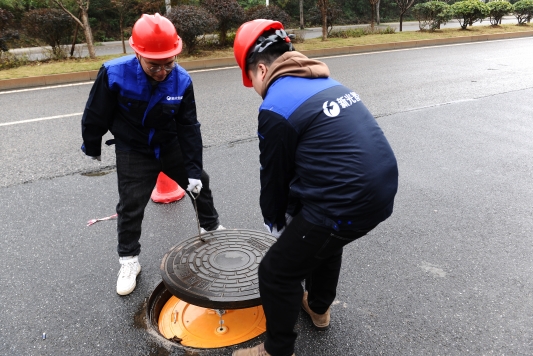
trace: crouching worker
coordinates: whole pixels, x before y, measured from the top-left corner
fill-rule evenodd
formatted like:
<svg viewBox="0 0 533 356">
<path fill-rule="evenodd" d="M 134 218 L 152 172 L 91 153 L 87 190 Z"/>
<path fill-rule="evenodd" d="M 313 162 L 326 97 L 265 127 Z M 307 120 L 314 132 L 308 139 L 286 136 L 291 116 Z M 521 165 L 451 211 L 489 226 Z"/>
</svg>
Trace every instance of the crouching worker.
<svg viewBox="0 0 533 356">
<path fill-rule="evenodd" d="M 365 235 L 392 214 L 398 179 L 397 163 L 391 147 L 376 121 L 355 92 L 329 77 L 329 69 L 324 63 L 310 59 L 293 49 L 292 44 L 281 23 L 269 20 L 255 20 L 243 24 L 237 32 L 234 44 L 234 54 L 241 71 L 244 86 L 253 88 L 264 100 L 259 110 L 258 125 L 261 193 L 260 203 L 265 225 L 279 238 L 262 259 L 258 272 L 260 295 L 266 318 L 266 342 L 253 348 L 236 350 L 234 356 L 288 356 L 294 354 L 296 334 L 294 328 L 301 308 L 309 315 L 314 326 L 321 331 L 329 327 L 330 319 L 330 307 L 335 298 L 344 246 Z M 292 221 L 287 224 L 286 212 Z M 300 283 L 305 279 L 305 291 Z"/>
<path fill-rule="evenodd" d="M 83 150 L 87 156 L 100 160 L 102 136 L 109 130 L 114 137 L 116 160 L 119 200 L 116 210 L 118 217 L 117 224 L 119 261 L 121 265 L 116 290 L 119 295 L 127 295 L 135 289 L 137 276 L 141 270 L 139 262 L 141 227 L 145 209 L 156 183 L 159 173 L 163 172 L 187 190 L 188 195 L 195 194 L 201 228 L 207 231 L 221 229 L 209 184 L 209 177 L 203 169 L 202 152 L 202 139 L 196 109 L 192 82 L 188 73 L 174 62 L 182 47 L 182 42 L 173 24 L 159 14 L 149 15 L 144 14 L 133 27 L 129 43 L 136 55 L 126 56 L 104 63 L 90 92 L 82 119 Z"/>
</svg>

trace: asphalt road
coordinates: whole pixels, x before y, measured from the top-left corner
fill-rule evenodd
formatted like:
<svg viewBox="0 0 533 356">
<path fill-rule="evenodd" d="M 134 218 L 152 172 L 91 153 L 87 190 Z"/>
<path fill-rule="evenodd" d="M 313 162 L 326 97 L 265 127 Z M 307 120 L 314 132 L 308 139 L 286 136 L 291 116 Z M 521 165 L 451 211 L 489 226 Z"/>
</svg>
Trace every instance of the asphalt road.
<svg viewBox="0 0 533 356">
<path fill-rule="evenodd" d="M 334 77 L 355 90 L 376 116 L 399 160 L 400 184 L 393 216 L 364 238 L 346 248 L 337 299 L 332 308 L 332 328 L 326 332 L 315 332 L 305 316 L 298 323 L 297 355 L 533 355 L 533 267 L 532 263 L 533 207 L 533 138 L 533 38 L 393 51 L 325 58 Z M 168 205 L 148 204 L 143 230 L 142 270 L 136 291 L 128 297 L 116 296 L 115 287 L 118 265 L 114 220 L 85 227 L 88 219 L 113 215 L 117 199 L 113 149 L 104 147 L 102 164 L 86 159 L 80 151 L 80 116 L 91 84 L 79 84 L 32 90 L 0 92 L 0 242 L 0 355 L 230 355 L 233 348 L 206 351 L 179 348 L 146 331 L 142 317 L 143 303 L 160 281 L 159 266 L 163 254 L 177 242 L 195 235 L 196 224 L 190 202 L 182 201 Z M 242 87 L 237 68 L 192 72 L 204 140 L 204 166 L 211 176 L 216 205 L 227 228 L 263 229 L 258 203 L 259 189 L 256 129 L 256 114 L 260 99 L 253 90 Z"/>
</svg>

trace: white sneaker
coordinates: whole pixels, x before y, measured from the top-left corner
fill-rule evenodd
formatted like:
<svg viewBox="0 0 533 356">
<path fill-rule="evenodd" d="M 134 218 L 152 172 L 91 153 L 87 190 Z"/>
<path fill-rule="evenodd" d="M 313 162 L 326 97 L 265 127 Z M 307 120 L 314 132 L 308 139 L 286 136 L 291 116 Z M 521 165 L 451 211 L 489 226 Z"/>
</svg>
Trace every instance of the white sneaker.
<svg viewBox="0 0 533 356">
<path fill-rule="evenodd" d="M 117 287 L 116 286 L 117 294 L 122 295 L 128 295 L 135 289 L 136 285 L 136 279 L 137 275 L 141 272 L 141 266 L 138 261 L 138 256 L 128 256 L 126 257 L 120 257 L 119 261 L 121 265 L 121 268 L 118 274 Z"/>
<path fill-rule="evenodd" d="M 211 230 L 209 231 L 214 231 L 225 230 L 226 228 L 221 225 L 219 225 L 215 230 Z M 200 234 L 203 234 L 207 232 L 204 228 L 201 228 L 200 230 Z"/>
</svg>

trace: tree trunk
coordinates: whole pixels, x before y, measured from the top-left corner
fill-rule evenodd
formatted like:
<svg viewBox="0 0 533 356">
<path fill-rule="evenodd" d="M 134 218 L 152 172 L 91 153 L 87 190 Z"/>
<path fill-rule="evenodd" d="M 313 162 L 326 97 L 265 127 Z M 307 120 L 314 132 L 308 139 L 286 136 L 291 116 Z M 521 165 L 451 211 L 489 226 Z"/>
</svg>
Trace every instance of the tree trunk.
<svg viewBox="0 0 533 356">
<path fill-rule="evenodd" d="M 78 22 L 76 22 L 76 25 L 73 37 L 73 39 L 70 53 L 70 57 L 73 57 L 73 54 L 75 49 L 75 45 L 77 40 L 78 32 L 80 26 Z"/>
<path fill-rule="evenodd" d="M 93 40 L 92 33 L 88 19 L 88 13 L 89 1 L 85 4 L 81 0 L 76 0 L 76 2 L 80 11 L 81 20 L 69 11 L 60 0 L 52 0 L 59 6 L 68 14 L 83 28 L 86 39 L 88 51 L 89 51 L 89 55 L 92 60 L 96 58 Z"/>
<path fill-rule="evenodd" d="M 87 45 L 88 53 L 89 51 L 89 56 L 91 59 L 95 59 L 96 57 L 93 39 L 91 30 L 88 18 L 88 13 L 87 9 L 81 8 L 82 16 L 83 27 Z"/>
<path fill-rule="evenodd" d="M 225 46 L 226 45 L 227 33 L 227 29 L 225 25 L 222 25 L 219 29 L 219 43 L 221 46 Z"/>
<path fill-rule="evenodd" d="M 126 54 L 126 50 L 124 37 L 123 20 L 123 13 L 121 13 L 120 16 L 119 25 L 120 29 L 121 39 L 123 50 L 123 54 Z"/>
<path fill-rule="evenodd" d="M 400 21 L 399 31 L 402 32 L 403 16 L 403 12 L 402 14 L 401 12 L 400 17 L 399 23 Z"/>
<path fill-rule="evenodd" d="M 371 17 L 372 15 L 371 20 L 371 29 L 373 33 L 374 31 L 374 27 L 375 11 L 375 6 L 371 6 L 372 8 Z"/>
<path fill-rule="evenodd" d="M 377 25 L 380 25 L 380 0 L 378 0 L 376 4 L 376 19 Z"/>
<path fill-rule="evenodd" d="M 169 14 L 171 11 L 171 0 L 165 0 L 166 10 L 166 15 L 170 15 Z"/>
<path fill-rule="evenodd" d="M 304 29 L 304 23 L 303 6 L 303 0 L 299 0 L 299 4 L 300 18 L 300 29 Z"/>
<path fill-rule="evenodd" d="M 327 8 L 328 0 L 320 0 L 319 2 L 320 6 L 322 21 L 322 41 L 326 41 L 327 39 Z"/>
</svg>

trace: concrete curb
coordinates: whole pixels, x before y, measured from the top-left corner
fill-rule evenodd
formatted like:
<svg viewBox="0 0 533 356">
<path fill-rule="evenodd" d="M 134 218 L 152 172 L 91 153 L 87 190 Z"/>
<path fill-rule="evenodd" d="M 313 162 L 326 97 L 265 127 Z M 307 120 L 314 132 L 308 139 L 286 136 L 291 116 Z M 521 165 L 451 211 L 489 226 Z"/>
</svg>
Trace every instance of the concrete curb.
<svg viewBox="0 0 533 356">
<path fill-rule="evenodd" d="M 487 35 L 468 36 L 442 39 L 420 40 L 388 43 L 369 45 L 362 45 L 302 51 L 300 52 L 309 57 L 320 57 L 369 52 L 389 50 L 452 44 L 475 42 L 494 40 L 509 39 L 533 36 L 533 31 L 525 31 L 523 32 L 516 32 Z M 70 73 L 13 79 L 0 80 L 0 90 L 8 90 L 62 84 L 90 81 L 95 79 L 98 72 L 98 70 L 90 71 Z M 187 70 L 198 70 L 225 67 L 237 66 L 235 59 L 231 57 L 213 59 L 179 62 L 182 67 Z"/>
</svg>

